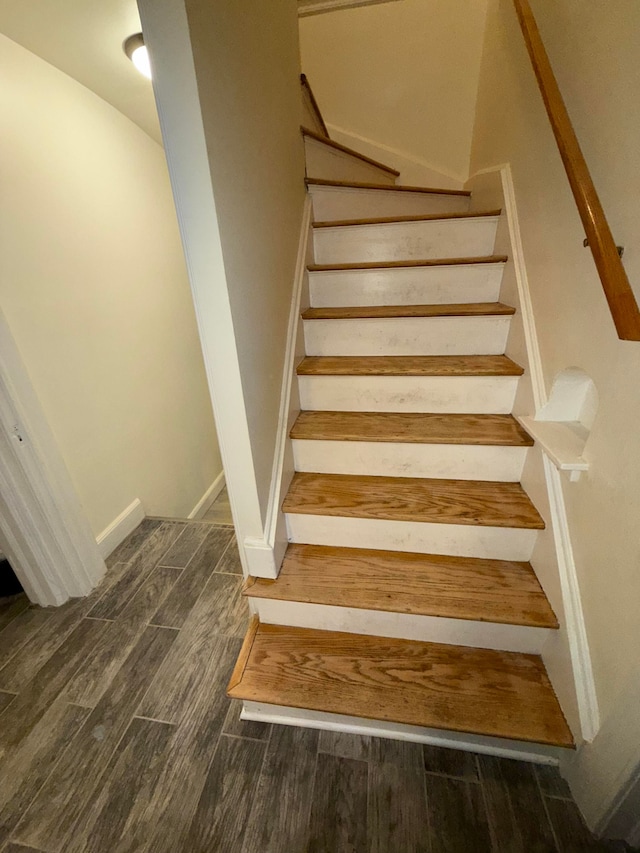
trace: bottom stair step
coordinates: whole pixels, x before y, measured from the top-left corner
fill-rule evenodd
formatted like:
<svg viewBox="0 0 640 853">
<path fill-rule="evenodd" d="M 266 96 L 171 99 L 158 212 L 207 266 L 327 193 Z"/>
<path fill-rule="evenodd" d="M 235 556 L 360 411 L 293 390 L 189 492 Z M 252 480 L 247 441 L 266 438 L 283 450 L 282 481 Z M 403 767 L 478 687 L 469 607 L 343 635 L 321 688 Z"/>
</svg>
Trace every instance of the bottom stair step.
<svg viewBox="0 0 640 853">
<path fill-rule="evenodd" d="M 540 658 L 532 655 L 265 624 L 253 618 L 227 691 L 232 698 L 370 719 L 573 748 L 574 742 Z"/>
</svg>

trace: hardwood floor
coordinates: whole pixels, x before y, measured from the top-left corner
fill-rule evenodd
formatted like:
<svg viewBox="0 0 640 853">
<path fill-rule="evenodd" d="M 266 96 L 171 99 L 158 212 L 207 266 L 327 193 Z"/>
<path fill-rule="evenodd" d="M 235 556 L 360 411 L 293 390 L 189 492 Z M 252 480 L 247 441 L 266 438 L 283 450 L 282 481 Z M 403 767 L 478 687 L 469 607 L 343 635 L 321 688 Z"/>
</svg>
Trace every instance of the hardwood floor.
<svg viewBox="0 0 640 853">
<path fill-rule="evenodd" d="M 226 699 L 225 691 L 249 616 L 240 594 L 239 562 L 234 538 L 221 548 L 231 529 L 204 522 L 189 523 L 148 519 L 112 555 L 107 579 L 90 597 L 48 610 L 30 606 L 24 595 L 0 603 L 0 853 L 313 853 L 401 853 L 447 851 L 621 851 L 623 847 L 594 841 L 585 828 L 557 770 L 448 750 L 346 734 L 267 725 L 239 719 L 240 703 Z"/>
</svg>

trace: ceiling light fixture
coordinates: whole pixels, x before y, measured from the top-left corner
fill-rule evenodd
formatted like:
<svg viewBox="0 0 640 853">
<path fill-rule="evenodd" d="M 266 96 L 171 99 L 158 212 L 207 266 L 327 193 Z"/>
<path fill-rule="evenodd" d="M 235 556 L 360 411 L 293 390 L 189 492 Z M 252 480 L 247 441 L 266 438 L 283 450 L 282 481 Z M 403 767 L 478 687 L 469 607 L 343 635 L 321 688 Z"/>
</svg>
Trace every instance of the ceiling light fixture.
<svg viewBox="0 0 640 853">
<path fill-rule="evenodd" d="M 149 79 L 151 79 L 151 69 L 149 57 L 142 33 L 137 33 L 127 38 L 123 45 L 124 52 L 134 65 L 139 72 Z"/>
</svg>

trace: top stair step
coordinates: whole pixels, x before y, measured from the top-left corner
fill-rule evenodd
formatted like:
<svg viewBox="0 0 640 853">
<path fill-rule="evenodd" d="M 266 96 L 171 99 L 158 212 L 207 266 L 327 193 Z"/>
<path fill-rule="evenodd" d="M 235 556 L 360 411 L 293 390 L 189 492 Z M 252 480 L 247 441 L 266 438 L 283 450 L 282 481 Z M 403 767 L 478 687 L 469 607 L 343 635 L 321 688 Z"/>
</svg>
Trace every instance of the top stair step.
<svg viewBox="0 0 640 853">
<path fill-rule="evenodd" d="M 375 160 L 349 147 L 328 138 L 308 128 L 301 127 L 305 145 L 306 173 L 331 180 L 362 181 L 373 181 L 394 184 L 400 173 L 393 167 Z"/>
<path fill-rule="evenodd" d="M 325 188 L 375 190 L 379 190 L 388 192 L 432 194 L 436 194 L 469 198 L 471 195 L 470 191 L 406 185 L 389 185 L 369 182 L 347 181 L 342 181 L 313 178 L 306 178 L 306 185 L 311 188 Z"/>
</svg>

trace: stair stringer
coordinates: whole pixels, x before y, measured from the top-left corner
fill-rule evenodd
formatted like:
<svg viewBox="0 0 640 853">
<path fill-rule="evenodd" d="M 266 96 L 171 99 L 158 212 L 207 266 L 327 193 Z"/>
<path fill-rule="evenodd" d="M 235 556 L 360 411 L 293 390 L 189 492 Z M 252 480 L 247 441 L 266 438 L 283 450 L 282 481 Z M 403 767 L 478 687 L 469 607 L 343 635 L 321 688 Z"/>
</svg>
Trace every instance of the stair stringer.
<svg viewBox="0 0 640 853">
<path fill-rule="evenodd" d="M 586 631 L 559 472 L 537 442 L 529 451 L 521 479 L 523 487 L 546 522 L 546 529 L 539 531 L 530 561 L 560 623 L 560 629 L 549 636 L 542 649 L 541 655 L 564 714 L 577 742 L 593 740 L 600 726 L 598 704 Z M 505 353 L 527 369 L 520 379 L 513 408 L 514 417 L 535 415 L 548 401 L 520 234 L 516 200 L 510 166 L 506 164 L 476 173 L 464 187 L 472 191 L 472 209 L 480 209 L 489 204 L 502 207 L 503 213 L 497 232 L 495 252 L 507 254 L 509 258 L 504 271 L 499 299 L 517 308 L 511 327 Z"/>
<path fill-rule="evenodd" d="M 282 379 L 279 416 L 269 498 L 266 513 L 263 538 L 245 538 L 243 543 L 250 576 L 276 579 L 288 544 L 288 537 L 285 517 L 281 510 L 281 506 L 294 474 L 294 462 L 292 444 L 288 434 L 300 412 L 300 400 L 295 366 L 305 357 L 302 313 L 310 306 L 307 265 L 313 262 L 312 209 L 311 195 L 307 193 L 303 210 L 298 252 L 287 331 L 287 339 Z"/>
</svg>

